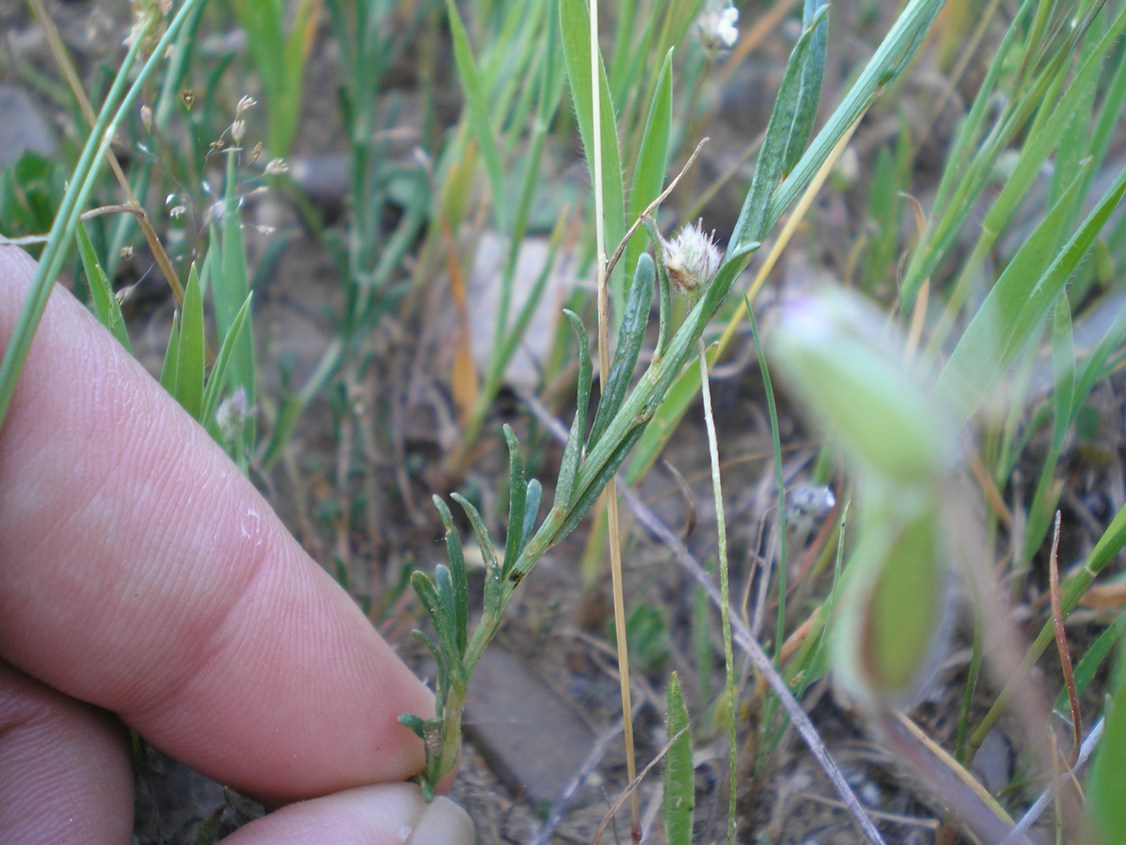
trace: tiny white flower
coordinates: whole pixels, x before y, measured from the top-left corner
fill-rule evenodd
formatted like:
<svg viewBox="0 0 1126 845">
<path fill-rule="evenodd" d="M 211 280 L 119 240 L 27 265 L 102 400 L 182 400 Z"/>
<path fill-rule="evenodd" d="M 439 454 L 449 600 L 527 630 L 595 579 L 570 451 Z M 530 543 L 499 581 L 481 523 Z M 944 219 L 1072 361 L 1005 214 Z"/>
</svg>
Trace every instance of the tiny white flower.
<svg viewBox="0 0 1126 845">
<path fill-rule="evenodd" d="M 252 97 L 248 95 L 243 95 L 238 102 L 236 106 L 236 115 L 241 115 L 252 108 L 257 105 L 257 101 Z"/>
<path fill-rule="evenodd" d="M 695 224 L 684 226 L 678 235 L 671 241 L 663 241 L 664 263 L 670 278 L 680 291 L 686 295 L 695 296 L 704 289 L 718 270 L 722 262 L 722 257 L 719 249 L 714 242 L 714 231 L 710 234 L 704 233 L 701 220 Z"/>
<path fill-rule="evenodd" d="M 738 38 L 737 22 L 739 17 L 739 11 L 728 2 L 720 6 L 712 5 L 702 13 L 696 25 L 699 38 L 706 51 L 710 54 L 721 54 L 733 47 Z"/>
<path fill-rule="evenodd" d="M 287 162 L 284 158 L 273 158 L 265 165 L 265 173 L 271 175 L 280 175 L 289 172 L 289 166 Z"/>
<path fill-rule="evenodd" d="M 215 413 L 216 421 L 222 436 L 227 443 L 232 442 L 242 430 L 248 414 L 246 391 L 241 385 L 234 393 L 221 401 Z"/>
</svg>

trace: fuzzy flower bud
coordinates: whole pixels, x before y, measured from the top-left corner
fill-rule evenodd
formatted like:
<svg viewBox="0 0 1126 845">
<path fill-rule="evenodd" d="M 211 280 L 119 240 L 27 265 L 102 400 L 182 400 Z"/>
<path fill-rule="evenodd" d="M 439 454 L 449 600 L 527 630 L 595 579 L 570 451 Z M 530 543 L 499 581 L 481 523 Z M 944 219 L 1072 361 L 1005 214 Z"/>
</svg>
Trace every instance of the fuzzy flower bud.
<svg viewBox="0 0 1126 845">
<path fill-rule="evenodd" d="M 670 278 L 681 293 L 691 297 L 698 296 L 716 274 L 722 262 L 721 250 L 714 244 L 714 231 L 709 235 L 702 230 L 702 220 L 693 225 L 686 225 L 672 241 L 663 241 L 664 263 Z"/>
<path fill-rule="evenodd" d="M 736 26 L 739 16 L 739 11 L 727 2 L 720 6 L 712 3 L 706 11 L 701 14 L 696 24 L 697 33 L 702 45 L 709 55 L 714 56 L 722 54 L 733 47 L 739 35 Z"/>
</svg>

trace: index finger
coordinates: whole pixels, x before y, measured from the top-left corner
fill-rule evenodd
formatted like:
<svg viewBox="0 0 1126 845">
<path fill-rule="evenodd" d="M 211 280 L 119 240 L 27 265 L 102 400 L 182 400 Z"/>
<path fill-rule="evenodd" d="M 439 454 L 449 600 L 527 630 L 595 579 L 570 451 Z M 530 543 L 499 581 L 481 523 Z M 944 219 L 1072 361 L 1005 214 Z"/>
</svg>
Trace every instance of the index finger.
<svg viewBox="0 0 1126 845">
<path fill-rule="evenodd" d="M 268 798 L 282 800 L 321 794 L 367 783 L 403 779 L 421 770 L 423 752 L 416 737 L 396 721 L 401 712 L 432 713 L 432 696 L 389 649 L 346 593 L 300 549 L 262 497 L 215 444 L 67 292 L 58 288 L 52 296 L 0 435 L 0 657 L 65 693 L 113 711 L 152 743 L 211 777 Z M 0 246 L 0 344 L 9 336 L 34 264 L 19 250 Z"/>
</svg>

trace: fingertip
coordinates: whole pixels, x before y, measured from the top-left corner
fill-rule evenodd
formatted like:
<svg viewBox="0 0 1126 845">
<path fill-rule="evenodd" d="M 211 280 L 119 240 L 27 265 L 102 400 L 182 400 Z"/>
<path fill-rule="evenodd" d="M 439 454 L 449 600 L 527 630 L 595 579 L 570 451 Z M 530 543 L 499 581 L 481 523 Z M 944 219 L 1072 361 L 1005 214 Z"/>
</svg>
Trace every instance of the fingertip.
<svg viewBox="0 0 1126 845">
<path fill-rule="evenodd" d="M 415 785 L 401 783 L 362 787 L 289 805 L 242 828 L 224 841 L 223 845 L 318 845 L 327 841 L 340 845 L 473 845 L 476 840 L 474 823 L 463 809 L 448 798 L 440 797 L 428 805 Z"/>
</svg>

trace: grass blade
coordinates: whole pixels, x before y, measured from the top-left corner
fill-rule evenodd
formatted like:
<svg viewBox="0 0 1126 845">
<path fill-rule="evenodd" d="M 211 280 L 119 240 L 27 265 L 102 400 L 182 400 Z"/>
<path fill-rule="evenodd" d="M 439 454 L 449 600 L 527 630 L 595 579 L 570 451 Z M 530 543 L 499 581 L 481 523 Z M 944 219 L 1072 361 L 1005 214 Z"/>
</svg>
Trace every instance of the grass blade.
<svg viewBox="0 0 1126 845">
<path fill-rule="evenodd" d="M 664 773 L 663 811 L 666 841 L 669 845 L 691 845 L 692 839 L 695 798 L 694 772 L 688 714 L 678 674 L 674 672 L 670 677 L 667 698 L 667 732 L 671 744 L 665 760 Z"/>
<path fill-rule="evenodd" d="M 87 278 L 91 299 L 96 316 L 110 331 L 126 350 L 132 353 L 132 348 L 119 303 L 113 291 L 105 272 L 98 261 L 94 248 L 84 224 L 80 222 L 76 229 L 79 252 Z"/>
<path fill-rule="evenodd" d="M 672 121 L 673 87 L 671 64 L 673 50 L 669 49 L 660 70 L 644 128 L 631 183 L 629 213 L 630 220 L 635 220 L 660 193 L 664 186 Z M 626 272 L 634 267 L 644 248 L 645 235 L 638 231 L 631 240 L 626 255 Z"/>
<path fill-rule="evenodd" d="M 468 35 L 455 2 L 448 0 L 447 7 L 456 65 L 465 95 L 470 125 L 482 154 L 493 197 L 493 202 L 498 228 L 503 232 L 509 232 L 508 205 L 505 189 L 504 174 L 499 152 L 496 145 L 482 83 L 473 55 Z"/>
<path fill-rule="evenodd" d="M 564 56 L 582 144 L 586 159 L 593 167 L 595 142 L 599 144 L 601 152 L 605 243 L 615 245 L 621 241 L 625 230 L 625 205 L 620 152 L 613 104 L 604 66 L 600 62 L 600 118 L 602 130 L 600 138 L 594 139 L 593 102 L 589 37 L 590 23 L 586 0 L 560 0 L 561 32 Z M 625 301 L 624 278 L 622 269 L 616 269 L 611 279 L 614 298 L 619 305 Z M 621 321 L 620 307 L 616 312 L 615 325 Z"/>
<path fill-rule="evenodd" d="M 967 417 L 988 397 L 1018 353 L 1030 340 L 1048 314 L 1069 278 L 1089 250 L 1099 232 L 1126 193 L 1126 172 L 1124 168 L 1064 247 L 1059 249 L 1059 227 L 1071 211 L 1072 195 L 1084 177 L 1078 176 L 1006 268 L 967 328 L 939 379 L 939 387 L 962 403 L 964 412 Z"/>
</svg>

